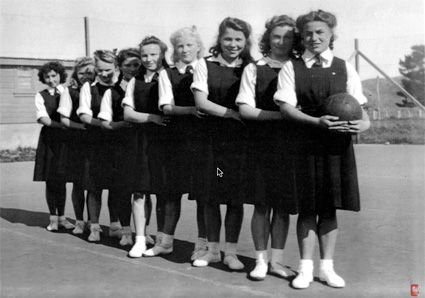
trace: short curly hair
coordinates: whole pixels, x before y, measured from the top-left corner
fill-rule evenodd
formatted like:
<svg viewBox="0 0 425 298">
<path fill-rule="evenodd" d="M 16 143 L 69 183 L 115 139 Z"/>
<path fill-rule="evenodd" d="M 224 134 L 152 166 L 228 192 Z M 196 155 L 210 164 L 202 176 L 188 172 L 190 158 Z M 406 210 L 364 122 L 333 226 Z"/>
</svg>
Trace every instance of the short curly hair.
<svg viewBox="0 0 425 298">
<path fill-rule="evenodd" d="M 271 50 L 270 43 L 270 35 L 273 30 L 277 27 L 282 26 L 287 26 L 291 27 L 295 29 L 295 20 L 290 17 L 286 15 L 282 15 L 280 16 L 273 16 L 271 19 L 267 20 L 266 25 L 265 23 L 266 30 L 262 36 L 259 42 L 260 51 L 263 55 L 264 56 L 268 56 Z"/>
<path fill-rule="evenodd" d="M 55 71 L 60 77 L 60 83 L 64 83 L 66 82 L 67 74 L 64 66 L 58 61 L 51 61 L 53 62 L 48 62 L 43 65 L 39 70 L 38 73 L 39 81 L 44 84 L 46 84 L 45 80 L 44 79 L 44 75 L 49 73 L 51 71 Z"/>
<path fill-rule="evenodd" d="M 227 27 L 237 31 L 241 31 L 244 35 L 246 39 L 246 44 L 245 48 L 240 55 L 240 58 L 246 62 L 252 61 L 252 58 L 250 52 L 252 44 L 251 37 L 252 29 L 250 24 L 240 19 L 231 17 L 227 17 L 220 23 L 219 28 L 219 33 L 216 42 L 214 46 L 210 48 L 209 52 L 215 57 L 222 53 L 221 40 L 222 36 L 225 34 Z"/>
<path fill-rule="evenodd" d="M 161 51 L 162 58 L 161 62 L 163 67 L 165 68 L 169 68 L 169 66 L 166 60 L 165 55 L 166 52 L 168 48 L 166 44 L 158 38 L 154 36 L 146 36 L 141 42 L 139 45 L 139 49 L 141 52 L 142 47 L 146 45 L 153 44 L 155 44 L 159 46 Z M 143 62 L 142 64 L 139 73 L 141 74 L 145 74 L 147 69 L 143 66 Z"/>
<path fill-rule="evenodd" d="M 96 50 L 93 55 L 94 55 L 95 63 L 99 61 L 103 61 L 104 62 L 113 64 L 117 67 L 118 66 L 117 61 L 117 57 L 114 51 L 106 50 Z"/>
<path fill-rule="evenodd" d="M 316 11 L 311 11 L 310 13 L 303 15 L 299 16 L 296 21 L 296 26 L 300 35 L 302 36 L 303 34 L 304 27 L 307 23 L 311 22 L 318 21 L 326 23 L 328 27 L 329 27 L 333 34 L 331 38 L 329 48 L 333 50 L 333 44 L 337 37 L 335 33 L 334 34 L 334 30 L 337 25 L 337 20 L 335 15 L 329 12 L 323 11 L 324 10 L 320 10 Z"/>
</svg>

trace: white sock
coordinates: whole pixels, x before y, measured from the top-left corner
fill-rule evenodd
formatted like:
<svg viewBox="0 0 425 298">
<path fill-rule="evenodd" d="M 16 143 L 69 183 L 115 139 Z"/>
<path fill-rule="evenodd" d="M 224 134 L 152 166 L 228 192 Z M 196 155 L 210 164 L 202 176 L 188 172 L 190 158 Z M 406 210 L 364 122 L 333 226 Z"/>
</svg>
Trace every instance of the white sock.
<svg viewBox="0 0 425 298">
<path fill-rule="evenodd" d="M 76 220 L 76 224 L 75 222 L 76 226 L 78 224 L 84 224 L 85 223 L 84 220 Z"/>
<path fill-rule="evenodd" d="M 58 218 L 60 222 L 61 220 L 61 222 L 66 220 L 66 218 L 63 214 L 63 216 L 59 216 Z"/>
<path fill-rule="evenodd" d="M 261 250 L 263 251 L 258 251 L 254 252 L 256 253 L 256 259 L 257 263 L 269 264 L 268 263 L 268 259 L 267 250 Z"/>
<path fill-rule="evenodd" d="M 237 249 L 236 250 L 237 246 L 237 243 L 234 243 L 226 242 L 226 248 L 225 252 L 226 256 L 228 254 L 232 254 L 236 255 Z"/>
<path fill-rule="evenodd" d="M 50 215 L 50 221 L 54 221 L 57 222 L 58 220 L 58 216 L 56 215 Z"/>
<path fill-rule="evenodd" d="M 333 260 L 331 259 L 321 259 L 320 262 L 320 270 L 332 270 L 333 268 Z"/>
<path fill-rule="evenodd" d="M 157 232 L 156 235 L 155 245 L 159 244 L 158 245 L 162 242 L 163 235 L 163 232 Z"/>
<path fill-rule="evenodd" d="M 208 242 L 208 251 L 213 254 L 219 254 L 220 252 L 220 247 L 219 249 L 220 243 L 218 242 Z"/>
<path fill-rule="evenodd" d="M 313 260 L 303 259 L 300 260 L 299 272 L 302 271 L 306 272 L 306 273 L 310 272 L 311 274 L 313 271 Z"/>
<path fill-rule="evenodd" d="M 161 244 L 161 246 L 165 248 L 169 248 L 173 246 L 174 235 L 169 235 L 164 233 L 162 237 Z"/>
<path fill-rule="evenodd" d="M 123 229 L 123 235 L 127 233 L 127 234 L 131 234 L 132 233 L 131 228 L 130 226 L 124 226 Z"/>
<path fill-rule="evenodd" d="M 100 224 L 98 223 L 91 223 L 91 228 L 94 229 L 100 229 Z"/>
<path fill-rule="evenodd" d="M 113 231 L 114 230 L 122 229 L 121 223 L 118 221 L 114 222 L 112 222 L 110 223 L 110 227 Z"/>
<path fill-rule="evenodd" d="M 135 236 L 135 240 L 136 244 L 138 242 L 144 242 L 142 243 L 146 242 L 146 237 L 144 236 Z"/>
<path fill-rule="evenodd" d="M 205 248 L 206 250 L 208 243 L 206 238 L 198 238 L 196 242 L 195 247 Z"/>
<path fill-rule="evenodd" d="M 284 251 L 283 249 L 273 249 L 272 247 L 271 252 L 271 264 L 275 264 L 278 263 L 282 264 Z"/>
</svg>

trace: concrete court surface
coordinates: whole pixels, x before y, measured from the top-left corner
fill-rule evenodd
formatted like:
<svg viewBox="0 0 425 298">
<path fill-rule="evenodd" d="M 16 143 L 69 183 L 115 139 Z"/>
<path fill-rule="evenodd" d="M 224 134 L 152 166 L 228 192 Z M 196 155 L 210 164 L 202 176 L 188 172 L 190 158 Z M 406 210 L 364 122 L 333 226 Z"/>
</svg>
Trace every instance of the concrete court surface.
<svg viewBox="0 0 425 298">
<path fill-rule="evenodd" d="M 1 204 L 0 217 L 1 235 L 0 257 L 1 262 L 0 297 L 194 297 L 198 298 L 209 297 L 411 297 L 410 290 L 411 284 L 419 284 L 421 293 L 425 295 L 425 146 L 412 146 L 356 145 L 356 151 L 362 202 L 362 209 L 359 213 L 338 211 L 339 233 L 335 256 L 335 269 L 347 281 L 344 289 L 334 289 L 318 281 L 318 246 L 315 258 L 315 280 L 307 290 L 297 290 L 290 287 L 290 278 L 284 279 L 269 275 L 263 282 L 255 282 L 248 279 L 248 273 L 255 265 L 255 253 L 250 231 L 250 220 L 253 208 L 246 205 L 244 221 L 238 247 L 238 254 L 246 268 L 241 272 L 232 272 L 220 263 L 204 268 L 193 268 L 189 261 L 196 237 L 195 208 L 194 202 L 183 199 L 182 215 L 176 233 L 174 253 L 164 257 L 132 259 L 127 257 L 128 247 L 119 247 L 118 240 L 104 236 L 98 245 L 87 242 L 87 234 L 81 238 L 62 231 L 55 233 L 47 232 L 48 214 L 44 196 L 44 183 L 32 182 L 33 162 L 0 164 L 0 188 Z M 284 264 L 295 271 L 299 261 L 295 230 L 297 216 L 291 216 L 291 225 L 285 250 Z M 109 220 L 106 205 L 106 192 L 104 192 L 101 220 L 105 233 Z M 71 200 L 67 199 L 66 215 L 72 222 L 74 218 Z M 155 232 L 155 215 L 148 230 L 151 235 Z M 71 187 L 69 183 L 68 199 Z"/>
</svg>

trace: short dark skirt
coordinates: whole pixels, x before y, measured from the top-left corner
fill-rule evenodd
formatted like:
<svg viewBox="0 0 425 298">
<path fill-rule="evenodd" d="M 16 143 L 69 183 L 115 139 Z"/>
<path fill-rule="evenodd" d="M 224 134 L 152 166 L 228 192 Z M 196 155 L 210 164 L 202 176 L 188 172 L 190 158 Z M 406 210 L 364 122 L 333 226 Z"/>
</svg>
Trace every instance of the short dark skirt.
<svg viewBox="0 0 425 298">
<path fill-rule="evenodd" d="M 148 160 L 151 190 L 152 193 L 162 195 L 171 195 L 188 193 L 190 185 L 190 162 L 191 158 L 190 141 L 190 132 L 183 130 L 184 126 L 180 125 L 182 130 L 166 127 L 152 126 L 156 124 L 148 124 L 146 127 L 147 149 L 147 156 Z"/>
<path fill-rule="evenodd" d="M 79 183 L 85 187 L 89 178 L 89 172 L 87 162 L 88 153 L 87 142 L 87 132 L 84 130 L 76 130 L 70 129 L 66 131 L 66 139 L 64 143 L 67 148 L 67 158 L 66 173 L 65 173 L 67 181 L 71 181 L 75 183 Z"/>
<path fill-rule="evenodd" d="M 210 116 L 204 120 L 204 125 L 197 138 L 198 144 L 195 149 L 194 155 L 193 174 L 193 182 L 191 194 L 203 203 L 214 204 L 242 204 L 244 195 L 243 192 L 243 165 L 245 161 L 245 153 L 246 131 L 243 124 L 232 119 L 226 119 Z M 218 168 L 223 174 L 221 177 L 217 174 Z"/>
<path fill-rule="evenodd" d="M 286 143 L 285 134 L 286 127 L 283 122 L 247 122 L 247 142 L 246 165 L 244 169 L 244 182 L 245 194 L 244 203 L 258 205 L 263 205 L 278 209 L 290 214 L 297 214 L 295 170 L 294 158 L 288 154 Z"/>
<path fill-rule="evenodd" d="M 106 176 L 102 179 L 108 184 L 103 188 L 125 191 L 132 191 L 136 182 L 136 177 L 135 175 L 137 163 L 137 152 L 138 148 L 137 131 L 131 128 L 112 131 L 108 131 L 104 132 L 105 136 L 104 145 L 104 158 L 105 162 L 103 164 L 104 168 L 103 175 Z"/>
<path fill-rule="evenodd" d="M 66 135 L 64 130 L 60 128 L 54 128 L 43 126 L 40 133 L 38 144 L 36 152 L 34 173 L 33 177 L 33 181 L 49 181 L 53 180 L 66 181 L 67 156 L 68 150 L 65 144 Z"/>
<path fill-rule="evenodd" d="M 300 129 L 292 134 L 292 138 L 297 138 L 293 144 L 298 144 L 298 150 L 293 150 L 292 155 L 294 158 L 296 168 L 297 196 L 298 208 L 300 212 L 315 214 L 325 213 L 337 209 L 356 211 L 360 211 L 360 199 L 357 172 L 356 163 L 351 135 L 347 134 L 332 133 L 322 130 L 313 130 L 307 129 Z"/>
</svg>

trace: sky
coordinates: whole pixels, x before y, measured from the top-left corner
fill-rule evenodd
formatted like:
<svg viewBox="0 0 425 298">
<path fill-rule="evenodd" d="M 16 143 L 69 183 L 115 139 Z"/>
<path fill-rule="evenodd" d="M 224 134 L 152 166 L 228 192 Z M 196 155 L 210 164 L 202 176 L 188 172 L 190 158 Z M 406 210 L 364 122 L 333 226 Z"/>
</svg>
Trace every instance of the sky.
<svg viewBox="0 0 425 298">
<path fill-rule="evenodd" d="M 321 9 L 334 13 L 338 18 L 337 37 L 334 51 L 335 55 L 344 59 L 351 57 L 354 50 L 354 39 L 358 39 L 360 50 L 390 76 L 398 76 L 399 60 L 411 53 L 411 46 L 424 43 L 424 0 L 270 0 L 65 0 L 0 0 L 1 25 L 0 30 L 0 57 L 13 57 L 63 59 L 73 59 L 85 55 L 84 17 L 88 17 L 90 34 L 90 52 L 99 49 L 109 49 L 136 46 L 147 35 L 154 35 L 165 41 L 170 47 L 169 38 L 174 31 L 186 26 L 196 25 L 201 35 L 206 49 L 213 45 L 217 32 L 219 23 L 226 17 L 230 16 L 240 18 L 250 23 L 253 28 L 253 40 L 255 45 L 263 32 L 266 20 L 275 15 L 286 14 L 294 18 L 313 10 Z M 362 79 L 375 77 L 379 74 L 365 60 L 360 60 L 360 74 Z M 260 57 L 255 46 L 252 53 L 256 59 Z"/>
</svg>

